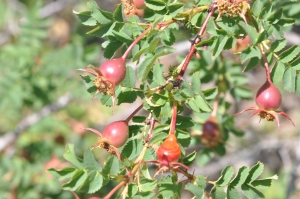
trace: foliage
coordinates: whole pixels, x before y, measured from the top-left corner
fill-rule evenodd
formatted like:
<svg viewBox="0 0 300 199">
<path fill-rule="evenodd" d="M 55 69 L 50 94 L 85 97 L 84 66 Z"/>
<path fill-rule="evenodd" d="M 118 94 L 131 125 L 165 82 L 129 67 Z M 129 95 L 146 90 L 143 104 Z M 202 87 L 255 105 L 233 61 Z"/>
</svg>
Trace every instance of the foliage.
<svg viewBox="0 0 300 199">
<path fill-rule="evenodd" d="M 244 73 L 256 69 L 261 65 L 265 68 L 267 81 L 281 84 L 285 90 L 300 96 L 299 59 L 300 48 L 297 44 L 289 47 L 283 33 L 290 30 L 293 24 L 300 24 L 299 18 L 300 14 L 294 1 L 276 1 L 256 0 L 252 1 L 202 0 L 191 1 L 153 0 L 145 0 L 142 10 L 137 9 L 132 0 L 121 0 L 112 12 L 104 10 L 101 3 L 91 0 L 86 3 L 86 11 L 74 12 L 82 25 L 75 25 L 68 36 L 56 38 L 49 32 L 57 20 L 39 17 L 39 11 L 42 5 L 40 1 L 29 1 L 23 16 L 19 16 L 19 33 L 0 49 L 0 94 L 7 97 L 0 99 L 0 112 L 5 111 L 7 116 L 0 120 L 1 131 L 6 132 L 11 130 L 27 115 L 42 109 L 63 94 L 70 92 L 73 98 L 83 100 L 70 105 L 59 113 L 57 117 L 47 116 L 36 126 L 29 129 L 27 135 L 18 139 L 18 147 L 26 149 L 24 153 L 12 158 L 1 155 L 0 168 L 0 175 L 4 177 L 4 186 L 0 188 L 0 195 L 8 197 L 14 194 L 26 198 L 37 198 L 41 196 L 51 198 L 92 197 L 107 195 L 103 198 L 181 198 L 182 192 L 187 190 L 195 198 L 231 199 L 244 198 L 265 198 L 264 189 L 270 188 L 277 175 L 266 178 L 261 176 L 264 171 L 264 164 L 259 162 L 251 168 L 244 166 L 237 168 L 230 166 L 225 167 L 217 180 L 211 180 L 210 176 L 194 174 L 191 168 L 197 163 L 201 166 L 209 162 L 213 157 L 226 155 L 226 145 L 229 139 L 242 139 L 244 132 L 235 126 L 235 118 L 229 111 L 233 104 L 232 99 L 236 102 L 253 99 L 253 91 L 247 87 L 248 79 Z M 129 116 L 122 121 L 129 125 L 129 137 L 124 146 L 117 148 L 102 138 L 98 130 L 87 127 L 89 122 L 85 117 L 88 113 L 80 103 L 85 104 L 84 85 L 90 97 L 115 111 L 116 106 L 138 102 L 142 104 L 132 113 L 125 111 Z M 99 68 L 92 65 L 99 54 L 100 47 L 96 44 L 89 45 L 89 39 L 98 39 L 102 41 L 103 57 L 109 60 L 117 58 L 123 61 L 131 61 L 126 63 L 126 74 L 121 83 L 111 84 L 109 74 L 104 77 Z M 183 33 L 192 38 L 190 48 L 186 56 L 177 56 L 174 44 L 183 39 L 177 35 Z M 285 112 L 277 110 L 265 110 L 254 106 L 244 110 L 252 110 L 262 118 L 273 121 L 259 114 L 280 114 L 290 119 Z M 201 130 L 207 121 L 214 121 L 217 127 L 215 133 L 205 138 Z M 84 131 L 89 130 L 99 135 L 98 141 L 91 137 L 93 145 L 81 138 L 86 135 Z M 76 124 L 82 121 L 84 127 L 82 131 L 74 135 L 70 132 L 77 131 L 70 121 L 65 120 L 67 114 Z M 164 63 L 163 56 L 175 56 L 180 64 L 170 65 Z M 185 150 L 193 145 L 201 145 L 201 150 L 188 153 Z M 53 178 L 40 174 L 46 170 L 62 183 L 61 188 Z M 55 161 L 62 156 L 67 162 L 60 164 L 50 164 L 49 159 Z M 107 156 L 101 158 L 98 152 L 97 147 L 107 150 Z M 156 152 L 164 146 L 165 153 L 158 159 Z M 6 3 L 0 3 L 0 10 L 8 10 Z M 146 112 L 146 116 L 137 115 L 141 108 Z M 176 139 L 168 140 L 171 133 Z M 193 114 L 184 115 L 187 109 Z M 0 20 L 0 25 L 7 23 Z M 82 30 L 88 33 L 83 36 Z M 151 164 L 155 164 L 155 172 Z M 264 79 L 258 81 L 264 83 Z M 205 85 L 211 85 L 208 89 Z"/>
<path fill-rule="evenodd" d="M 118 105 L 125 103 L 132 103 L 139 98 L 143 101 L 143 108 L 148 111 L 151 122 L 149 128 L 147 123 L 135 125 L 128 142 L 121 151 L 120 156 L 110 156 L 102 167 L 93 157 L 89 148 L 85 153 L 83 160 L 78 159 L 73 152 L 73 145 L 67 145 L 65 156 L 77 168 L 65 168 L 61 170 L 50 169 L 50 172 L 66 182 L 61 187 L 66 190 L 93 193 L 112 180 L 119 183 L 105 198 L 112 196 L 116 190 L 122 188 L 118 196 L 125 198 L 150 198 L 154 196 L 153 190 L 157 188 L 156 198 L 180 198 L 182 188 L 189 190 L 197 199 L 209 195 L 213 198 L 242 198 L 236 187 L 241 187 L 241 192 L 248 198 L 264 198 L 263 194 L 258 189 L 269 187 L 276 176 L 264 179 L 257 179 L 263 171 L 263 164 L 259 162 L 250 169 L 244 166 L 240 168 L 233 179 L 234 169 L 230 166 L 226 167 L 217 181 L 211 181 L 200 175 L 194 175 L 188 172 L 187 167 L 181 164 L 190 165 L 196 158 L 212 157 L 211 151 L 221 156 L 226 153 L 224 145 L 230 133 L 241 136 L 242 132 L 234 127 L 234 118 L 225 112 L 231 105 L 224 99 L 227 92 L 236 100 L 251 98 L 252 92 L 244 86 L 248 79 L 242 74 L 241 64 L 225 59 L 221 53 L 225 50 L 232 49 L 245 38 L 249 36 L 249 41 L 244 49 L 239 50 L 240 62 L 246 64 L 244 71 L 250 71 L 260 63 L 266 67 L 267 78 L 269 78 L 269 63 L 275 62 L 271 75 L 272 80 L 277 82 L 282 80 L 283 86 L 287 91 L 299 93 L 297 85 L 297 74 L 299 46 L 293 46 L 282 52 L 286 44 L 283 33 L 284 27 L 292 25 L 295 20 L 286 16 L 282 8 L 278 8 L 281 3 L 269 3 L 265 1 L 257 0 L 249 4 L 244 1 L 240 3 L 233 3 L 223 0 L 213 3 L 206 1 L 197 1 L 191 9 L 182 3 L 163 0 L 145 0 L 146 7 L 143 14 L 133 13 L 129 14 L 125 11 L 133 5 L 128 1 L 122 1 L 112 13 L 102 10 L 93 0 L 87 3 L 89 11 L 75 12 L 83 24 L 92 28 L 87 34 L 106 39 L 102 46 L 105 48 L 104 56 L 108 59 L 113 58 L 119 49 L 123 54 L 122 58 L 132 59 L 133 64 L 139 64 L 136 72 L 128 65 L 126 75 L 121 85 L 115 85 L 115 93 L 108 95 L 100 93 L 99 97 L 102 104 L 108 106 L 113 106 L 116 98 Z M 198 154 L 185 154 L 184 148 L 190 146 L 191 137 L 187 130 L 194 127 L 197 123 L 194 118 L 177 115 L 183 111 L 184 106 L 196 113 L 212 112 L 212 117 L 217 117 L 222 134 L 216 144 L 212 144 Z M 187 55 L 178 66 L 169 66 L 169 74 L 163 75 L 164 65 L 160 63 L 160 58 L 176 51 L 172 46 L 176 40 L 175 33 L 179 31 L 182 27 L 192 35 L 198 35 L 192 42 L 190 50 Z M 187 157 L 176 162 L 169 162 L 165 164 L 169 159 L 156 159 L 152 152 L 167 137 L 168 133 L 175 134 L 181 149 L 181 153 Z M 100 91 L 95 82 L 102 75 L 87 69 L 81 69 L 91 74 L 82 76 L 89 93 L 94 96 Z M 148 172 L 147 162 L 159 164 L 154 176 L 160 172 L 166 170 L 171 172 L 171 176 L 164 176 L 160 179 L 153 178 Z M 209 82 L 214 82 L 216 86 L 205 90 L 201 89 L 201 84 Z M 187 179 L 183 181 L 178 181 L 177 172 L 183 174 Z M 208 183 L 214 185 L 209 194 L 206 189 Z M 160 147 L 165 147 L 172 143 L 166 144 L 168 137 Z M 125 120 L 130 121 L 137 110 Z M 187 72 L 190 78 L 181 78 Z M 192 59 L 193 54 L 197 55 L 200 59 Z M 205 29 L 209 35 L 203 36 Z M 160 124 L 155 127 L 153 126 L 156 121 Z M 167 155 L 175 152 L 166 151 Z M 221 187 L 228 186 L 226 191 Z M 135 15 L 143 16 L 144 20 Z M 225 4 L 228 10 L 222 8 Z M 189 63 L 191 66 L 185 71 Z M 145 128 L 148 134 L 143 133 Z"/>
</svg>

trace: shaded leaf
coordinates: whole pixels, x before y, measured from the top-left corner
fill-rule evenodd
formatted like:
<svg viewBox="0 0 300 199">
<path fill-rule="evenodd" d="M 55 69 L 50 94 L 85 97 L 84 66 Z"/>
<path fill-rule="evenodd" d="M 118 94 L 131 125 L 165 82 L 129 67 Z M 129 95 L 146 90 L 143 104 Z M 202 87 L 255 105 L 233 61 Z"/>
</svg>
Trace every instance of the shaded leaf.
<svg viewBox="0 0 300 199">
<path fill-rule="evenodd" d="M 293 68 L 287 68 L 284 73 L 283 78 L 283 85 L 284 89 L 290 92 L 295 92 L 296 86 L 296 77 L 297 71 Z"/>
<path fill-rule="evenodd" d="M 255 199 L 264 198 L 264 195 L 256 189 L 255 188 L 250 186 L 246 184 L 243 184 L 241 188 L 243 192 L 246 196 L 249 199 Z"/>
<path fill-rule="evenodd" d="M 242 198 L 240 194 L 237 189 L 233 188 L 235 187 L 228 186 L 227 193 L 227 199 L 242 199 Z"/>
<path fill-rule="evenodd" d="M 200 187 L 194 184 L 190 183 L 188 183 L 187 185 L 186 183 L 185 189 L 188 190 L 193 193 L 196 199 L 202 199 L 202 198 L 204 194 L 204 188 L 202 187 Z"/>
<path fill-rule="evenodd" d="M 62 188 L 65 190 L 70 190 L 75 191 L 83 184 L 87 177 L 87 172 L 83 170 L 77 170 L 74 174 L 70 181 L 62 185 Z"/>
<path fill-rule="evenodd" d="M 224 168 L 219 179 L 216 181 L 216 185 L 221 186 L 223 186 L 228 185 L 234 173 L 234 170 L 232 166 L 226 166 L 228 167 Z"/>
<path fill-rule="evenodd" d="M 230 186 L 234 187 L 241 186 L 245 181 L 246 180 L 249 173 L 249 168 L 245 166 L 244 166 L 240 168 L 235 178 L 231 181 Z"/>
<path fill-rule="evenodd" d="M 84 167 L 81 161 L 76 157 L 74 149 L 74 144 L 67 144 L 63 156 L 66 160 L 70 162 L 79 169 L 84 169 Z"/>
<path fill-rule="evenodd" d="M 90 148 L 89 148 L 85 151 L 84 156 L 84 158 L 83 159 L 85 168 L 90 171 L 96 171 L 100 172 L 102 171 L 102 167 L 96 159 L 95 159 L 93 154 L 92 153 Z"/>
<path fill-rule="evenodd" d="M 293 60 L 300 52 L 300 46 L 296 45 L 293 45 L 293 46 L 283 52 L 279 55 L 279 58 L 282 63 L 287 63 Z"/>
</svg>

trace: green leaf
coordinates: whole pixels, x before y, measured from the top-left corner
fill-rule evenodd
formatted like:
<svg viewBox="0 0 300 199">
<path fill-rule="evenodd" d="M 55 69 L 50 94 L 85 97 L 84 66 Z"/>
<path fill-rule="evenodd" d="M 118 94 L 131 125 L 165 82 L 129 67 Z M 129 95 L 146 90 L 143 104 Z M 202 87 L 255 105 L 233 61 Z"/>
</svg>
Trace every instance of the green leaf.
<svg viewBox="0 0 300 199">
<path fill-rule="evenodd" d="M 282 18 L 275 24 L 282 26 L 290 26 L 294 24 L 295 23 L 295 19 L 291 18 Z"/>
<path fill-rule="evenodd" d="M 257 39 L 259 35 L 256 29 L 253 27 L 247 24 L 244 21 L 240 21 L 242 22 L 239 22 L 239 24 L 245 31 L 249 36 L 252 44 L 256 44 L 257 40 Z"/>
<path fill-rule="evenodd" d="M 239 97 L 243 99 L 249 99 L 253 97 L 253 92 L 252 90 L 247 88 L 243 86 L 236 86 L 236 87 L 230 90 L 230 93 L 235 97 Z"/>
<path fill-rule="evenodd" d="M 141 167 L 141 174 L 146 178 L 142 178 L 142 180 L 145 179 L 153 181 L 152 180 L 152 178 L 149 172 L 149 170 L 146 164 L 143 164 Z M 150 150 L 152 149 L 148 149 L 146 152 L 144 160 L 148 160 L 152 160 L 156 157 L 154 157 L 155 152 L 153 151 Z M 147 157 L 147 155 L 151 155 L 151 156 L 149 159 Z M 152 158 L 152 154 L 153 156 Z M 148 186 L 147 188 L 149 188 Z"/>
<path fill-rule="evenodd" d="M 264 6 L 259 16 L 260 19 L 266 20 L 271 16 L 273 8 L 273 4 L 268 4 Z"/>
<path fill-rule="evenodd" d="M 256 67 L 260 59 L 257 57 L 252 57 L 247 64 L 243 70 L 243 72 L 247 72 Z"/>
<path fill-rule="evenodd" d="M 216 46 L 214 49 L 213 54 L 215 57 L 219 56 L 219 54 L 223 51 L 224 47 L 226 44 L 229 38 L 228 36 L 222 37 L 224 36 L 219 36 L 217 41 Z"/>
<path fill-rule="evenodd" d="M 91 11 L 91 16 L 96 19 L 99 24 L 106 24 L 112 21 L 113 20 L 113 16 L 112 13 L 105 11 L 104 11 L 100 9 L 99 8 L 96 2 L 94 1 L 89 1 L 87 4 L 88 7 Z"/>
<path fill-rule="evenodd" d="M 149 53 L 153 53 L 157 47 L 157 46 L 161 40 L 161 38 L 159 37 L 155 37 L 149 44 L 148 51 Z"/>
<path fill-rule="evenodd" d="M 300 55 L 299 57 L 294 60 L 294 61 L 290 63 L 291 67 L 292 67 L 297 70 L 300 70 Z"/>
<path fill-rule="evenodd" d="M 95 193 L 97 191 L 103 186 L 103 178 L 101 174 L 101 173 L 95 171 L 91 171 L 93 172 L 90 172 L 84 183 L 80 188 L 80 191 L 85 192 L 89 194 Z"/>
<path fill-rule="evenodd" d="M 88 34 L 102 38 L 108 36 L 108 35 L 112 35 L 112 31 L 115 30 L 117 30 L 121 28 L 120 26 L 117 26 L 117 23 L 113 22 L 105 24 L 99 26 L 92 30 L 86 33 Z"/>
<path fill-rule="evenodd" d="M 194 126 L 194 123 L 191 117 L 184 116 L 180 115 L 177 115 L 176 128 L 185 129 L 190 128 Z"/>
<path fill-rule="evenodd" d="M 271 73 L 270 74 L 272 82 L 276 83 L 280 81 L 281 80 L 282 80 L 284 74 L 285 68 L 284 64 L 281 62 L 279 61 L 278 60 L 272 69 Z"/>
<path fill-rule="evenodd" d="M 160 0 L 145 0 L 145 3 L 147 7 L 153 10 L 158 11 L 163 10 L 165 7 L 166 6 L 164 1 Z"/>
<path fill-rule="evenodd" d="M 135 158 L 139 156 L 143 148 L 143 144 L 142 140 L 138 139 L 134 139 L 136 140 L 131 140 L 126 143 L 123 149 L 122 148 L 121 156 L 130 160 L 134 160 Z"/>
<path fill-rule="evenodd" d="M 261 53 L 258 47 L 256 45 L 255 47 L 249 46 L 249 47 L 241 52 L 241 62 L 243 63 L 247 60 L 251 58 L 256 57 L 260 59 L 261 57 Z"/>
<path fill-rule="evenodd" d="M 160 47 L 156 48 L 155 52 L 155 56 L 156 58 L 172 53 L 175 51 L 175 48 L 174 48 L 170 46 L 158 46 Z"/>
<path fill-rule="evenodd" d="M 268 20 L 270 23 L 275 24 L 281 19 L 283 13 L 283 9 L 281 8 L 277 10 L 277 11 L 270 15 L 270 18 L 269 16 Z"/>
<path fill-rule="evenodd" d="M 216 181 L 216 185 L 221 186 L 223 186 L 228 185 L 234 173 L 234 170 L 232 166 L 226 166 L 228 167 L 224 168 L 219 179 Z"/>
<path fill-rule="evenodd" d="M 206 100 L 214 99 L 217 95 L 218 93 L 218 87 L 214 87 L 209 89 L 203 90 L 202 91 L 203 95 L 204 95 Z"/>
<path fill-rule="evenodd" d="M 140 81 L 143 82 L 147 80 L 148 74 L 150 71 L 155 61 L 155 57 L 151 55 L 148 55 L 145 59 L 141 64 L 139 68 L 138 69 L 138 76 Z"/>
<path fill-rule="evenodd" d="M 224 156 L 226 153 L 226 149 L 224 145 L 225 144 L 219 143 L 218 145 L 213 148 L 214 152 L 218 154 L 220 156 Z"/>
<path fill-rule="evenodd" d="M 94 26 L 98 23 L 97 22 L 95 19 L 91 17 L 91 13 L 90 11 L 86 11 L 78 13 L 74 11 L 72 12 L 75 12 L 73 13 L 77 15 L 83 25 L 90 26 Z"/>
<path fill-rule="evenodd" d="M 275 175 L 269 178 L 257 180 L 255 180 L 250 184 L 256 188 L 261 189 L 265 189 L 271 187 L 272 182 L 273 180 L 277 180 L 279 178 L 277 177 L 279 176 Z"/>
<path fill-rule="evenodd" d="M 192 99 L 188 100 L 186 105 L 187 105 L 194 111 L 198 113 L 202 112 L 201 111 L 199 107 L 196 103 L 196 100 L 194 98 L 190 98 Z"/>
<path fill-rule="evenodd" d="M 53 168 L 48 169 L 48 172 L 52 174 L 54 176 L 60 180 L 65 180 L 63 179 L 71 178 L 73 175 L 76 170 L 77 172 L 77 169 L 73 167 L 67 167 L 60 170 L 57 170 Z"/>
<path fill-rule="evenodd" d="M 249 173 L 249 168 L 245 166 L 244 166 L 240 168 L 238 172 L 238 173 L 235 178 L 231 181 L 230 186 L 234 187 L 241 186 L 245 181 L 246 180 Z"/>
<path fill-rule="evenodd" d="M 211 190 L 210 196 L 214 199 L 224 199 L 226 198 L 226 194 L 222 187 L 216 186 Z"/>
<path fill-rule="evenodd" d="M 205 112 L 209 112 L 213 110 L 212 109 L 211 107 L 202 95 L 197 95 L 195 98 L 196 105 L 203 111 Z"/>
<path fill-rule="evenodd" d="M 112 32 L 116 39 L 120 41 L 121 42 L 129 44 L 132 43 L 132 38 L 125 33 L 125 32 L 121 30 L 122 31 L 114 31 L 116 30 L 112 31 Z"/>
<path fill-rule="evenodd" d="M 193 179 L 195 179 L 194 185 L 195 184 L 196 184 L 204 189 L 206 188 L 206 183 L 207 185 L 206 178 L 201 175 L 199 175 L 194 177 L 197 177 Z"/>
<path fill-rule="evenodd" d="M 115 10 L 113 14 L 114 21 L 115 20 L 120 22 L 124 22 L 122 10 L 122 4 L 119 4 Z"/>
<path fill-rule="evenodd" d="M 296 93 L 299 98 L 300 96 L 300 75 L 299 73 L 296 77 Z"/>
<path fill-rule="evenodd" d="M 172 31 L 170 30 L 172 29 L 165 29 L 163 32 L 162 36 L 162 40 L 163 44 L 170 46 L 174 44 L 173 43 L 175 42 L 175 37 Z"/>
<path fill-rule="evenodd" d="M 196 161 L 198 165 L 203 166 L 209 162 L 214 156 L 214 154 L 210 149 L 204 148 L 204 149 L 199 151 L 196 158 Z"/>
<path fill-rule="evenodd" d="M 264 4 L 261 0 L 256 0 L 253 5 L 251 10 L 252 10 L 254 16 L 258 17 L 259 16 L 261 11 L 262 11 Z"/>
<path fill-rule="evenodd" d="M 133 103 L 137 98 L 137 93 L 136 91 L 128 90 L 127 89 L 125 90 L 120 92 L 120 94 L 118 96 L 118 100 L 117 105 L 119 105 L 123 103 Z"/>
<path fill-rule="evenodd" d="M 154 136 L 151 140 L 149 144 L 149 145 L 152 144 L 150 145 L 157 143 L 161 141 L 167 137 L 168 133 L 162 132 L 159 134 Z"/>
<path fill-rule="evenodd" d="M 137 53 L 133 55 L 132 62 L 134 62 L 138 61 L 143 54 L 148 48 L 149 47 L 145 47 L 141 49 L 137 52 Z"/>
<path fill-rule="evenodd" d="M 138 187 L 135 183 L 131 182 L 128 184 L 128 188 L 127 193 L 130 198 L 131 198 L 136 195 L 136 194 L 138 191 Z"/>
<path fill-rule="evenodd" d="M 87 172 L 83 170 L 77 170 L 70 181 L 62 185 L 62 188 L 65 190 L 70 190 L 75 191 L 83 184 L 87 177 Z"/>
<path fill-rule="evenodd" d="M 155 180 L 143 178 L 142 180 L 141 178 L 140 184 L 140 188 L 142 192 L 145 192 L 152 191 L 156 188 L 157 184 L 157 180 Z"/>
<path fill-rule="evenodd" d="M 175 17 L 177 13 L 182 11 L 184 6 L 184 4 L 178 3 L 172 3 L 168 5 L 167 9 L 169 10 L 169 14 L 174 17 Z"/>
<path fill-rule="evenodd" d="M 153 67 L 153 78 L 154 82 L 156 82 L 159 86 L 160 84 L 160 86 L 165 84 L 166 82 L 166 81 L 163 76 L 163 71 L 160 64 L 155 64 Z"/>
<path fill-rule="evenodd" d="M 214 21 L 211 17 L 208 21 L 207 26 L 207 32 L 212 35 L 217 36 L 219 36 L 218 32 L 216 31 L 217 29 L 215 25 Z"/>
<path fill-rule="evenodd" d="M 293 68 L 287 68 L 284 73 L 283 78 L 283 86 L 285 90 L 291 92 L 295 92 L 296 86 L 296 79 L 297 71 Z"/>
<path fill-rule="evenodd" d="M 81 161 L 79 161 L 75 154 L 74 149 L 74 144 L 67 144 L 63 156 L 66 160 L 70 162 L 79 169 L 84 169 L 84 167 Z"/>
<path fill-rule="evenodd" d="M 105 50 L 103 54 L 103 55 L 106 59 L 110 59 L 113 58 L 116 52 L 123 44 L 123 42 L 117 41 L 111 41 L 113 42 L 109 42 L 107 46 L 106 45 Z"/>
<path fill-rule="evenodd" d="M 237 189 L 233 188 L 235 187 L 228 186 L 227 193 L 227 199 L 242 199 L 242 198 L 240 194 Z"/>
<path fill-rule="evenodd" d="M 202 198 L 204 194 L 204 188 L 191 183 L 187 183 L 189 184 L 186 184 L 185 189 L 188 190 L 193 193 L 195 197 L 193 198 L 198 199 L 202 199 Z"/>
<path fill-rule="evenodd" d="M 243 184 L 241 188 L 243 192 L 246 196 L 249 199 L 255 199 L 264 198 L 264 195 L 256 189 L 255 188 L 250 186 L 246 184 Z"/>
<path fill-rule="evenodd" d="M 155 93 L 152 95 L 152 102 L 156 104 L 154 105 L 162 106 L 166 104 L 166 103 L 169 98 L 167 96 Z"/>
<path fill-rule="evenodd" d="M 85 151 L 84 156 L 84 158 L 83 159 L 85 168 L 90 171 L 96 171 L 100 172 L 102 171 L 102 167 L 99 163 L 94 157 L 92 153 L 90 148 L 89 148 Z"/>
<path fill-rule="evenodd" d="M 282 39 L 279 39 L 273 42 L 270 47 L 270 50 L 274 52 L 277 52 L 281 50 L 286 46 L 287 42 L 288 41 L 284 38 L 280 38 Z"/>
<path fill-rule="evenodd" d="M 135 81 L 136 83 L 135 76 L 135 72 L 132 67 L 128 66 L 126 68 L 126 74 L 124 79 L 121 83 L 121 85 L 123 85 L 125 87 L 134 88 L 135 86 Z"/>
<path fill-rule="evenodd" d="M 194 160 L 195 160 L 197 155 L 196 151 L 195 151 L 191 153 L 182 159 L 182 163 L 188 166 L 193 164 Z"/>
<path fill-rule="evenodd" d="M 258 37 L 256 41 L 256 44 L 258 44 L 262 42 L 268 38 L 269 37 L 268 30 L 264 30 L 263 32 L 259 33 Z"/>
<path fill-rule="evenodd" d="M 300 46 L 296 45 L 293 45 L 293 46 L 281 53 L 279 56 L 280 61 L 284 63 L 287 63 L 291 61 L 297 56 L 298 56 L 298 55 L 300 51 Z"/>
<path fill-rule="evenodd" d="M 182 183 L 178 184 L 176 183 L 175 179 L 174 179 L 170 176 L 165 176 L 159 181 L 158 186 L 158 191 L 162 196 L 164 198 L 179 198 L 181 194 L 180 195 Z"/>
<path fill-rule="evenodd" d="M 181 85 L 181 89 L 183 94 L 187 97 L 193 97 L 194 95 L 190 84 L 186 81 L 184 81 Z"/>
<path fill-rule="evenodd" d="M 110 175 L 117 175 L 119 172 L 120 167 L 119 162 L 119 161 L 116 156 L 109 156 L 105 163 L 104 164 L 103 170 L 102 173 L 109 176 Z"/>
</svg>

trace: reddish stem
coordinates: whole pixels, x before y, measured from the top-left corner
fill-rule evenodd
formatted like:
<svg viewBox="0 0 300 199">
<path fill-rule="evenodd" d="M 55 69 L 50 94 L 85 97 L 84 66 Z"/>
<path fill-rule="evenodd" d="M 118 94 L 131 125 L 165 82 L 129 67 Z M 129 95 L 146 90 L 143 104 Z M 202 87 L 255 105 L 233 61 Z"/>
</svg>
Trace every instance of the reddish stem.
<svg viewBox="0 0 300 199">
<path fill-rule="evenodd" d="M 175 134 L 176 125 L 177 113 L 177 103 L 175 100 L 173 103 L 173 108 L 172 117 L 171 121 L 170 134 Z"/>
<path fill-rule="evenodd" d="M 88 130 L 93 132 L 99 136 L 99 137 L 103 137 L 103 136 L 100 132 L 95 129 L 91 128 L 80 128 L 83 130 Z"/>
<path fill-rule="evenodd" d="M 190 50 L 184 62 L 181 70 L 177 78 L 179 81 L 183 76 L 190 61 L 196 51 L 196 47 L 195 46 L 202 40 L 200 39 L 206 29 L 207 24 L 209 19 L 211 18 L 214 13 L 216 9 L 217 8 L 213 5 L 212 4 L 211 9 L 202 25 L 202 26 L 197 35 L 190 48 Z"/>
<path fill-rule="evenodd" d="M 218 98 L 214 101 L 213 108 L 213 110 L 211 114 L 212 117 L 216 117 L 218 106 L 219 105 Z"/>
<path fill-rule="evenodd" d="M 264 65 L 266 70 L 266 75 L 267 81 L 271 83 L 270 73 L 269 66 L 266 55 L 262 47 L 261 48 L 262 56 L 264 61 Z"/>
<path fill-rule="evenodd" d="M 134 115 L 142 108 L 143 108 L 143 104 L 141 104 L 136 110 L 131 113 L 125 121 L 127 123 L 131 120 Z"/>
<path fill-rule="evenodd" d="M 77 70 L 89 73 L 96 77 L 96 76 L 100 75 L 98 73 L 93 70 L 86 69 L 84 68 L 78 68 L 80 69 L 75 69 Z M 97 70 L 98 72 L 98 69 Z"/>
<path fill-rule="evenodd" d="M 120 183 L 109 192 L 103 199 L 110 199 L 115 192 L 120 188 L 126 184 L 126 183 L 127 182 L 123 181 Z"/>
<path fill-rule="evenodd" d="M 130 52 L 137 43 L 151 30 L 151 26 L 149 24 L 149 27 L 140 35 L 134 40 L 123 55 L 122 58 L 123 59 L 125 60 Z"/>
</svg>

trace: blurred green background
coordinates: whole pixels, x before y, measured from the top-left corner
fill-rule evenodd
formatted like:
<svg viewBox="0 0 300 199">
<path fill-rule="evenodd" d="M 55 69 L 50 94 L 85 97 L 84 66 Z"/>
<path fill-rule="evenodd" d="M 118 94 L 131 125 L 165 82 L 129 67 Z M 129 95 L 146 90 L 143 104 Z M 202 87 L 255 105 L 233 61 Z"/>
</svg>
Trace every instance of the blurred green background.
<svg viewBox="0 0 300 199">
<path fill-rule="evenodd" d="M 84 67 L 90 64 L 97 66 L 104 59 L 101 55 L 101 39 L 85 35 L 90 29 L 80 24 L 73 11 L 86 11 L 86 0 L 0 0 L 0 154 L 0 199 L 14 199 L 18 198 L 27 199 L 52 198 L 63 199 L 74 198 L 73 193 L 60 189 L 60 183 L 47 172 L 47 168 L 62 168 L 68 166 L 62 156 L 66 143 L 74 143 L 76 151 L 79 156 L 87 148 L 94 144 L 95 135 L 81 130 L 82 127 L 96 127 L 100 129 L 111 119 L 111 109 L 103 106 L 96 100 L 92 100 L 75 69 Z M 238 166 L 245 164 L 254 164 L 259 160 L 265 163 L 268 171 L 265 176 L 278 174 L 280 178 L 265 194 L 267 198 L 273 199 L 290 198 L 300 198 L 299 187 L 300 164 L 299 119 L 300 114 L 299 110 L 300 100 L 293 94 L 283 92 L 284 97 L 283 110 L 288 112 L 296 124 L 296 128 L 292 127 L 287 120 L 283 119 L 281 133 L 266 133 L 271 129 L 276 129 L 276 124 L 262 121 L 260 125 L 257 125 L 259 119 L 250 121 L 245 117 L 237 119 L 237 126 L 247 131 L 243 138 L 234 138 L 228 143 L 229 153 L 237 155 L 236 161 L 227 163 Z M 244 148 L 251 150 L 264 141 L 268 143 L 247 163 L 239 154 Z M 115 0 L 97 0 L 102 9 L 112 11 L 119 2 Z M 263 73 L 257 70 L 249 74 L 249 87 L 256 89 L 261 85 L 255 83 L 253 76 L 257 77 Z M 96 155 L 101 163 L 105 160 L 106 153 L 96 148 Z M 218 176 L 221 168 L 217 168 L 213 171 L 206 170 L 208 176 Z M 124 105 L 117 109 L 114 118 L 122 117 Z M 299 30 L 296 25 L 291 32 L 299 40 Z M 249 101 L 236 106 L 247 107 L 247 103 L 253 106 L 253 102 Z M 100 190 L 96 195 L 100 195 L 108 190 Z M 87 198 L 92 196 L 81 194 L 81 198 Z M 223 159 L 214 159 L 211 165 L 218 161 Z M 270 144 L 267 140 L 276 142 Z M 209 168 L 209 164 L 202 169 Z"/>
</svg>

